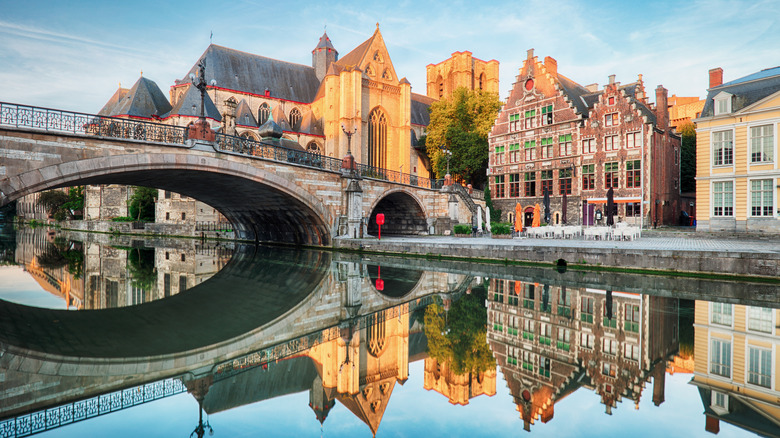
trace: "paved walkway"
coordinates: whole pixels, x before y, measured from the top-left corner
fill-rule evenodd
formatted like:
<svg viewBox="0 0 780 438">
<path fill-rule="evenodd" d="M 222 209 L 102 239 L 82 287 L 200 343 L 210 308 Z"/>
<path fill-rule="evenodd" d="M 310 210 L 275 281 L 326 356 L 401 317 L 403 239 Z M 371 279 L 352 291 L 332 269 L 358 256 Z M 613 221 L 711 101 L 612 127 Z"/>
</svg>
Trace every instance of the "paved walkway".
<svg viewBox="0 0 780 438">
<path fill-rule="evenodd" d="M 571 239 L 514 238 L 510 239 L 496 239 L 484 237 L 469 238 L 441 236 L 397 237 L 383 237 L 381 241 L 394 242 L 409 242 L 417 245 L 432 244 L 439 244 L 462 245 L 466 247 L 490 245 L 495 246 L 565 247 L 576 248 L 598 248 L 644 250 L 663 250 L 704 252 L 755 253 L 780 254 L 780 237 L 773 239 L 761 239 L 753 237 L 739 238 L 723 238 L 691 236 L 683 233 L 679 236 L 659 235 L 648 232 L 641 238 L 633 241 L 585 240 L 583 238 Z"/>
</svg>

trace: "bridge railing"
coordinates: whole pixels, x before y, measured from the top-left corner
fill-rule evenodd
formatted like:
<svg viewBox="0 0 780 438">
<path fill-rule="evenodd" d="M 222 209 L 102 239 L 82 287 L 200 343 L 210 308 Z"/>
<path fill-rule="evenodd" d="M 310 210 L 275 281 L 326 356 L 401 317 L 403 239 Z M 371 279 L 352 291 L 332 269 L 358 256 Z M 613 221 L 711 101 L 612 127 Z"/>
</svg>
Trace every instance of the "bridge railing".
<svg viewBox="0 0 780 438">
<path fill-rule="evenodd" d="M 247 155 L 255 156 L 273 160 L 286 162 L 332 171 L 340 171 L 342 164 L 342 160 L 337 158 L 324 156 L 320 154 L 292 149 L 247 138 L 217 133 L 216 140 L 219 149 Z M 356 169 L 359 175 L 364 178 L 375 179 L 393 182 L 426 188 L 439 189 L 443 186 L 443 180 L 434 180 L 418 176 L 356 163 Z"/>
<path fill-rule="evenodd" d="M 0 125 L 11 126 L 17 128 L 27 128 L 43 130 L 49 132 L 58 132 L 157 142 L 173 144 L 184 144 L 186 140 L 186 128 L 184 127 L 133 119 L 125 119 L 52 109 L 0 102 Z"/>
</svg>

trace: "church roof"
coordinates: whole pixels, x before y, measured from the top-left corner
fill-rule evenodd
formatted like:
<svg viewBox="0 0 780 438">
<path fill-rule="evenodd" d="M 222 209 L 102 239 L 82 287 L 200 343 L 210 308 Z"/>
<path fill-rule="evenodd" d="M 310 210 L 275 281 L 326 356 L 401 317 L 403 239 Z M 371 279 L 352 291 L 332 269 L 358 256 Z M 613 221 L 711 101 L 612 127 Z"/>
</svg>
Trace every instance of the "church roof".
<svg viewBox="0 0 780 438">
<path fill-rule="evenodd" d="M 206 83 L 216 80 L 216 85 L 221 88 L 261 95 L 265 94 L 267 88 L 270 92 L 271 97 L 305 103 L 309 103 L 313 101 L 320 83 L 316 76 L 314 68 L 306 65 L 296 64 L 260 56 L 216 45 L 211 44 L 199 59 L 206 59 L 205 77 Z M 188 78 L 190 73 L 197 74 L 197 62 L 184 77 Z"/>
<path fill-rule="evenodd" d="M 114 108 L 119 102 L 127 93 L 130 90 L 126 88 L 121 88 L 121 85 L 114 94 L 97 114 L 103 116 L 110 116 Z"/>
<path fill-rule="evenodd" d="M 177 115 L 200 116 L 200 112 L 201 98 L 200 93 L 196 87 L 192 85 L 189 85 L 185 93 L 176 103 L 169 115 Z M 214 120 L 221 122 L 221 117 L 218 110 L 208 94 L 207 92 L 204 99 L 205 109 L 205 116 Z"/>
<path fill-rule="evenodd" d="M 345 66 L 360 66 L 367 53 L 379 31 L 378 27 L 372 36 L 347 54 L 338 60 L 336 63 Z"/>
<path fill-rule="evenodd" d="M 429 110 L 430 106 L 435 100 L 435 99 L 415 93 L 411 93 L 411 123 L 414 124 L 425 126 L 429 125 L 430 121 L 430 114 Z"/>
<path fill-rule="evenodd" d="M 338 53 L 337 51 L 331 42 L 325 31 L 322 36 L 321 36 L 317 45 L 314 49 L 322 48 L 326 48 L 331 49 L 335 52 Z"/>
<path fill-rule="evenodd" d="M 129 91 L 117 103 L 110 112 L 109 116 L 129 116 L 149 118 L 153 115 L 162 116 L 170 112 L 172 108 L 170 104 L 155 82 L 141 76 Z"/>
<path fill-rule="evenodd" d="M 258 125 L 256 120 L 253 114 L 251 109 L 244 98 L 239 103 L 236 110 L 236 123 L 240 125 L 256 127 Z"/>
</svg>

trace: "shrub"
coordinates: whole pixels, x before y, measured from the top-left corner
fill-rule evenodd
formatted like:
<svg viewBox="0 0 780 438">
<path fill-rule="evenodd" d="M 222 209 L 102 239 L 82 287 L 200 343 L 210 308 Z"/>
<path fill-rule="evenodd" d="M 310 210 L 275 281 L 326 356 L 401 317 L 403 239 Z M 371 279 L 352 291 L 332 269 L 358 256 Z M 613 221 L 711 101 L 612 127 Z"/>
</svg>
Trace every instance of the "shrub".
<svg viewBox="0 0 780 438">
<path fill-rule="evenodd" d="M 125 216 L 126 217 L 115 217 L 110 220 L 113 222 L 133 222 L 134 220 L 133 218 Z"/>
<path fill-rule="evenodd" d="M 497 235 L 506 235 L 511 234 L 514 225 L 507 223 L 491 223 L 492 234 Z"/>
<path fill-rule="evenodd" d="M 457 234 L 471 234 L 472 229 L 471 225 L 467 224 L 458 224 L 454 225 L 454 233 Z"/>
</svg>

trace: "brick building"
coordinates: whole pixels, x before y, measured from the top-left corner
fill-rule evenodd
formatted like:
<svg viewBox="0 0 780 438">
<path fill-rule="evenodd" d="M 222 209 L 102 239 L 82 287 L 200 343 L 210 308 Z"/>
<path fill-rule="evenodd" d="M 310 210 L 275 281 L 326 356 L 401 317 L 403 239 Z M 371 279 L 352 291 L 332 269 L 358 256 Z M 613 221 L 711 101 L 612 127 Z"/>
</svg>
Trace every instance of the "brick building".
<svg viewBox="0 0 780 438">
<path fill-rule="evenodd" d="M 585 87 L 558 73 L 557 61 L 549 56 L 541 63 L 530 49 L 523 65 L 489 136 L 490 156 L 488 175 L 494 205 L 503 211 L 503 220 L 513 221 L 516 203 L 522 205 L 525 225 L 530 225 L 534 203 L 542 205 L 545 191 L 550 195 L 550 224 L 565 223 L 591 225 L 597 224 L 597 211 L 601 210 L 605 218 L 608 188 L 614 188 L 615 219 L 638 225 L 677 223 L 680 210 L 679 171 L 680 137 L 670 129 L 666 89 L 659 85 L 656 91 L 656 104 L 649 104 L 641 74 L 635 82 L 622 85 L 611 75 L 608 83 L 601 90 L 596 83 Z"/>
</svg>

